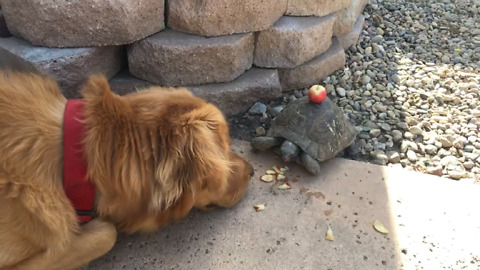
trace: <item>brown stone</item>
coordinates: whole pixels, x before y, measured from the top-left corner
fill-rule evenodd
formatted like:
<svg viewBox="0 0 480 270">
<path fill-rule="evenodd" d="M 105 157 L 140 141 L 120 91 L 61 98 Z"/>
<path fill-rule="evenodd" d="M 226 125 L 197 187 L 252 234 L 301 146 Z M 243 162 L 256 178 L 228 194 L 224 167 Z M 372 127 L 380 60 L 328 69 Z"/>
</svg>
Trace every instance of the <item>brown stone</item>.
<svg viewBox="0 0 480 270">
<path fill-rule="evenodd" d="M 206 100 L 219 107 L 225 115 L 229 116 L 244 112 L 258 100 L 267 101 L 281 96 L 282 94 L 277 71 L 274 69 L 266 69 L 252 68 L 246 72 L 241 76 L 232 82 L 228 83 L 202 85 L 200 86 L 189 86 L 188 88 L 197 96 Z"/>
<path fill-rule="evenodd" d="M 206 36 L 216 36 L 260 31 L 271 27 L 285 12 L 288 0 L 202 0 L 198 1 L 186 0 L 176 0 L 172 1 L 168 1 L 168 19 L 167 23 L 169 27 L 181 31 Z"/>
<path fill-rule="evenodd" d="M 351 32 L 359 16 L 362 12 L 366 5 L 369 0 L 351 0 L 351 5 L 347 8 L 342 10 L 337 13 L 337 20 L 334 26 L 333 31 L 333 36 L 340 36 L 347 33 Z"/>
<path fill-rule="evenodd" d="M 251 67 L 253 59 L 254 37 L 252 33 L 207 38 L 168 29 L 133 44 L 128 49 L 129 72 L 136 77 L 161 85 L 170 86 L 192 85 L 212 83 L 229 82 L 235 79 Z"/>
<path fill-rule="evenodd" d="M 276 22 L 274 26 L 269 29 L 259 33 L 256 41 L 254 63 L 257 67 L 273 67 L 292 68 L 312 59 L 330 48 L 333 26 L 337 17 L 333 14 L 325 17 L 296 17 L 284 16 Z"/>
<path fill-rule="evenodd" d="M 352 31 L 350 32 L 337 37 L 341 45 L 345 50 L 349 48 L 351 46 L 356 44 L 362 32 L 365 19 L 363 15 L 360 15 L 357 20 L 354 26 Z"/>
<path fill-rule="evenodd" d="M 116 74 L 114 77 L 109 80 L 110 87 L 112 91 L 118 94 L 123 95 L 141 90 L 152 86 L 152 83 L 139 79 L 129 74 L 128 69 L 125 69 Z"/>
<path fill-rule="evenodd" d="M 294 89 L 302 89 L 318 83 L 336 70 L 344 67 L 345 61 L 345 53 L 338 40 L 334 38 L 330 47 L 326 52 L 306 63 L 294 68 L 288 69 L 278 69 L 282 90 L 286 91 Z"/>
<path fill-rule="evenodd" d="M 164 28 L 164 0 L 142 0 L 140 5 L 139 1 L 123 0 L 83 0 L 79 1 L 51 0 L 44 0 L 40 1 L 34 0 L 2 0 L 2 8 L 10 31 L 13 35 L 21 37 L 33 44 L 49 47 L 73 47 L 117 45 L 130 43 L 160 31 Z"/>
<path fill-rule="evenodd" d="M 285 15 L 302 16 L 319 16 L 319 17 L 327 15 L 343 9 L 348 7 L 353 0 L 289 0 L 287 10 Z"/>
<path fill-rule="evenodd" d="M 8 29 L 6 23 L 4 16 L 2 11 L 0 9 L 0 37 L 7 37 L 11 36 L 11 34 Z"/>
<path fill-rule="evenodd" d="M 68 98 L 74 98 L 79 97 L 79 91 L 86 78 L 91 74 L 96 74 L 100 73 L 105 75 L 109 78 L 115 75 L 125 65 L 125 52 L 123 48 L 114 46 L 82 48 L 54 48 L 36 47 L 21 39 L 14 37 L 0 38 L 0 68 L 21 71 L 36 72 L 49 75 L 58 81 L 64 95 Z"/>
</svg>

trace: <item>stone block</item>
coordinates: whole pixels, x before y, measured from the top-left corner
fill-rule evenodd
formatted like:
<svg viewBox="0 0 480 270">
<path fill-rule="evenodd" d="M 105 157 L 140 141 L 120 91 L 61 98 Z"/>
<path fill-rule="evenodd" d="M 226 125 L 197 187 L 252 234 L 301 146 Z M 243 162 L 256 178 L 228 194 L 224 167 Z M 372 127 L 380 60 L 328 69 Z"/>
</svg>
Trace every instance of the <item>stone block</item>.
<svg viewBox="0 0 480 270">
<path fill-rule="evenodd" d="M 308 87 L 312 85 L 317 84 L 335 71 L 344 67 L 345 61 L 345 53 L 338 40 L 334 38 L 330 47 L 326 52 L 306 63 L 294 68 L 288 69 L 278 69 L 282 90 L 285 91 L 296 89 L 300 89 Z"/>
<path fill-rule="evenodd" d="M 333 30 L 333 36 L 340 36 L 347 33 L 351 32 L 359 16 L 362 12 L 366 5 L 369 0 L 351 0 L 351 5 L 341 11 L 337 12 L 337 20 L 335 23 Z"/>
<path fill-rule="evenodd" d="M 128 69 L 125 69 L 116 74 L 114 77 L 109 80 L 110 87 L 112 91 L 120 95 L 124 95 L 130 93 L 135 92 L 139 90 L 147 88 L 153 85 L 153 84 L 147 81 L 139 79 L 131 75 L 128 71 Z"/>
<path fill-rule="evenodd" d="M 198 1 L 186 0 L 169 0 L 167 5 L 168 13 L 167 25 L 171 28 L 181 31 L 206 36 L 215 36 L 261 31 L 270 27 L 285 13 L 287 5 L 287 0 L 202 0 Z"/>
<path fill-rule="evenodd" d="M 123 0 L 85 0 L 77 1 L 55 0 L 2 0 L 2 8 L 10 31 L 13 35 L 21 37 L 33 44 L 49 47 L 80 47 L 114 45 L 119 45 L 133 42 L 162 30 L 164 26 L 164 0 L 142 0 L 140 5 L 139 1 Z"/>
<path fill-rule="evenodd" d="M 8 29 L 6 23 L 2 10 L 0 10 L 0 37 L 7 37 L 11 36 L 11 34 Z"/>
<path fill-rule="evenodd" d="M 351 46 L 356 44 L 362 32 L 365 19 L 363 15 L 360 15 L 357 20 L 351 32 L 341 35 L 337 37 L 341 45 L 345 50 L 349 48 Z"/>
<path fill-rule="evenodd" d="M 299 16 L 317 16 L 321 17 L 335 12 L 344 9 L 348 7 L 353 0 L 289 0 L 287 8 L 286 15 Z"/>
<path fill-rule="evenodd" d="M 131 74 L 137 77 L 160 85 L 169 86 L 195 85 L 200 84 L 229 82 L 235 79 L 251 67 L 253 61 L 254 39 L 253 33 L 207 38 L 168 29 L 128 46 L 128 52 L 129 70 Z"/>
<path fill-rule="evenodd" d="M 273 69 L 266 69 L 252 68 L 246 72 L 241 76 L 232 82 L 228 83 L 214 84 L 210 84 L 198 86 L 188 86 L 187 88 L 197 96 L 219 107 L 226 116 L 229 116 L 247 111 L 249 107 L 258 101 L 267 101 L 281 96 L 282 93 L 277 70 Z"/>
<path fill-rule="evenodd" d="M 269 29 L 259 33 L 256 41 L 254 62 L 255 66 L 275 68 L 273 67 L 292 68 L 312 59 L 324 52 L 330 47 L 333 27 L 336 20 L 335 14 L 322 17 L 296 17 L 284 16 L 276 22 L 274 26 Z"/>
<path fill-rule="evenodd" d="M 7 38 L 0 38 L 0 68 L 21 71 L 36 72 L 49 75 L 58 81 L 63 94 L 68 98 L 74 98 L 79 97 L 79 91 L 86 78 L 91 74 L 97 74 L 101 73 L 110 78 L 116 74 L 125 64 L 125 51 L 123 47 L 114 46 L 81 48 L 54 48 L 36 47 L 25 41 L 19 38 L 13 37 Z"/>
</svg>

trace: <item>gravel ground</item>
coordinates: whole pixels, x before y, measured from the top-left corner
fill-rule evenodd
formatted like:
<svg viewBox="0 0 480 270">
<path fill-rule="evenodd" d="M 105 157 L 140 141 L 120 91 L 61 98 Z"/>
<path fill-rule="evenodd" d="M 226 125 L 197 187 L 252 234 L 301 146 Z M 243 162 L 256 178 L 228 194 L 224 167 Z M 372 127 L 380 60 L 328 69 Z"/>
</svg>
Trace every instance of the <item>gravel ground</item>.
<svg viewBox="0 0 480 270">
<path fill-rule="evenodd" d="M 351 158 L 383 165 L 397 166 L 463 181 L 478 182 L 480 178 L 480 26 L 480 0 L 442 0 L 438 1 L 420 0 L 401 1 L 371 0 L 364 11 L 366 19 L 363 32 L 357 44 L 347 49 L 347 64 L 345 69 L 338 71 L 320 83 L 327 88 L 329 95 L 356 126 L 359 132 L 356 141 L 360 153 Z M 304 95 L 307 90 L 303 89 L 287 93 L 283 98 L 266 104 L 260 103 L 254 105 L 247 114 L 229 118 L 232 136 L 246 140 L 263 135 L 268 130 L 271 119 L 277 115 L 288 102 Z"/>
</svg>

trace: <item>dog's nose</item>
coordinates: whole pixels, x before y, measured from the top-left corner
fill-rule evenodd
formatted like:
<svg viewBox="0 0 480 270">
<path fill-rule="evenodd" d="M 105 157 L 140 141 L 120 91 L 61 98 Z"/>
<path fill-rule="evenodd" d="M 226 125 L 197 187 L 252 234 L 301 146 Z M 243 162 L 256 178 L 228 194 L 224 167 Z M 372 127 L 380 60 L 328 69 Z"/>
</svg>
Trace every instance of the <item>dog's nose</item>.
<svg viewBox="0 0 480 270">
<path fill-rule="evenodd" d="M 251 165 L 250 176 L 254 176 L 254 170 L 252 166 Z"/>
</svg>

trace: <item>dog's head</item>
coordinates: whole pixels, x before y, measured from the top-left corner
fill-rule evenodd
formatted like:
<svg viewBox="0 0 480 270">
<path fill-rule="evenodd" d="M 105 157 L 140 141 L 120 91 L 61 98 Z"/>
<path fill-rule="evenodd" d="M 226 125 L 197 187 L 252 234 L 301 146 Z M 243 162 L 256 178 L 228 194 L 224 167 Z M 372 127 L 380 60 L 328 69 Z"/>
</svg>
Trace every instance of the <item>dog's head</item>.
<svg viewBox="0 0 480 270">
<path fill-rule="evenodd" d="M 111 92 L 107 80 L 102 76 L 93 76 L 88 81 L 83 92 L 86 103 L 86 116 L 87 136 L 85 142 L 85 149 L 89 166 L 89 174 L 101 193 L 97 208 L 100 215 L 117 223 L 121 229 L 127 231 L 148 230 L 155 229 L 169 222 L 184 218 L 192 208 L 207 209 L 212 206 L 231 207 L 243 198 L 248 188 L 252 167 L 244 159 L 230 151 L 230 140 L 228 126 L 221 112 L 214 106 L 194 96 L 186 90 L 180 89 L 154 87 L 124 96 L 118 96 Z"/>
</svg>

